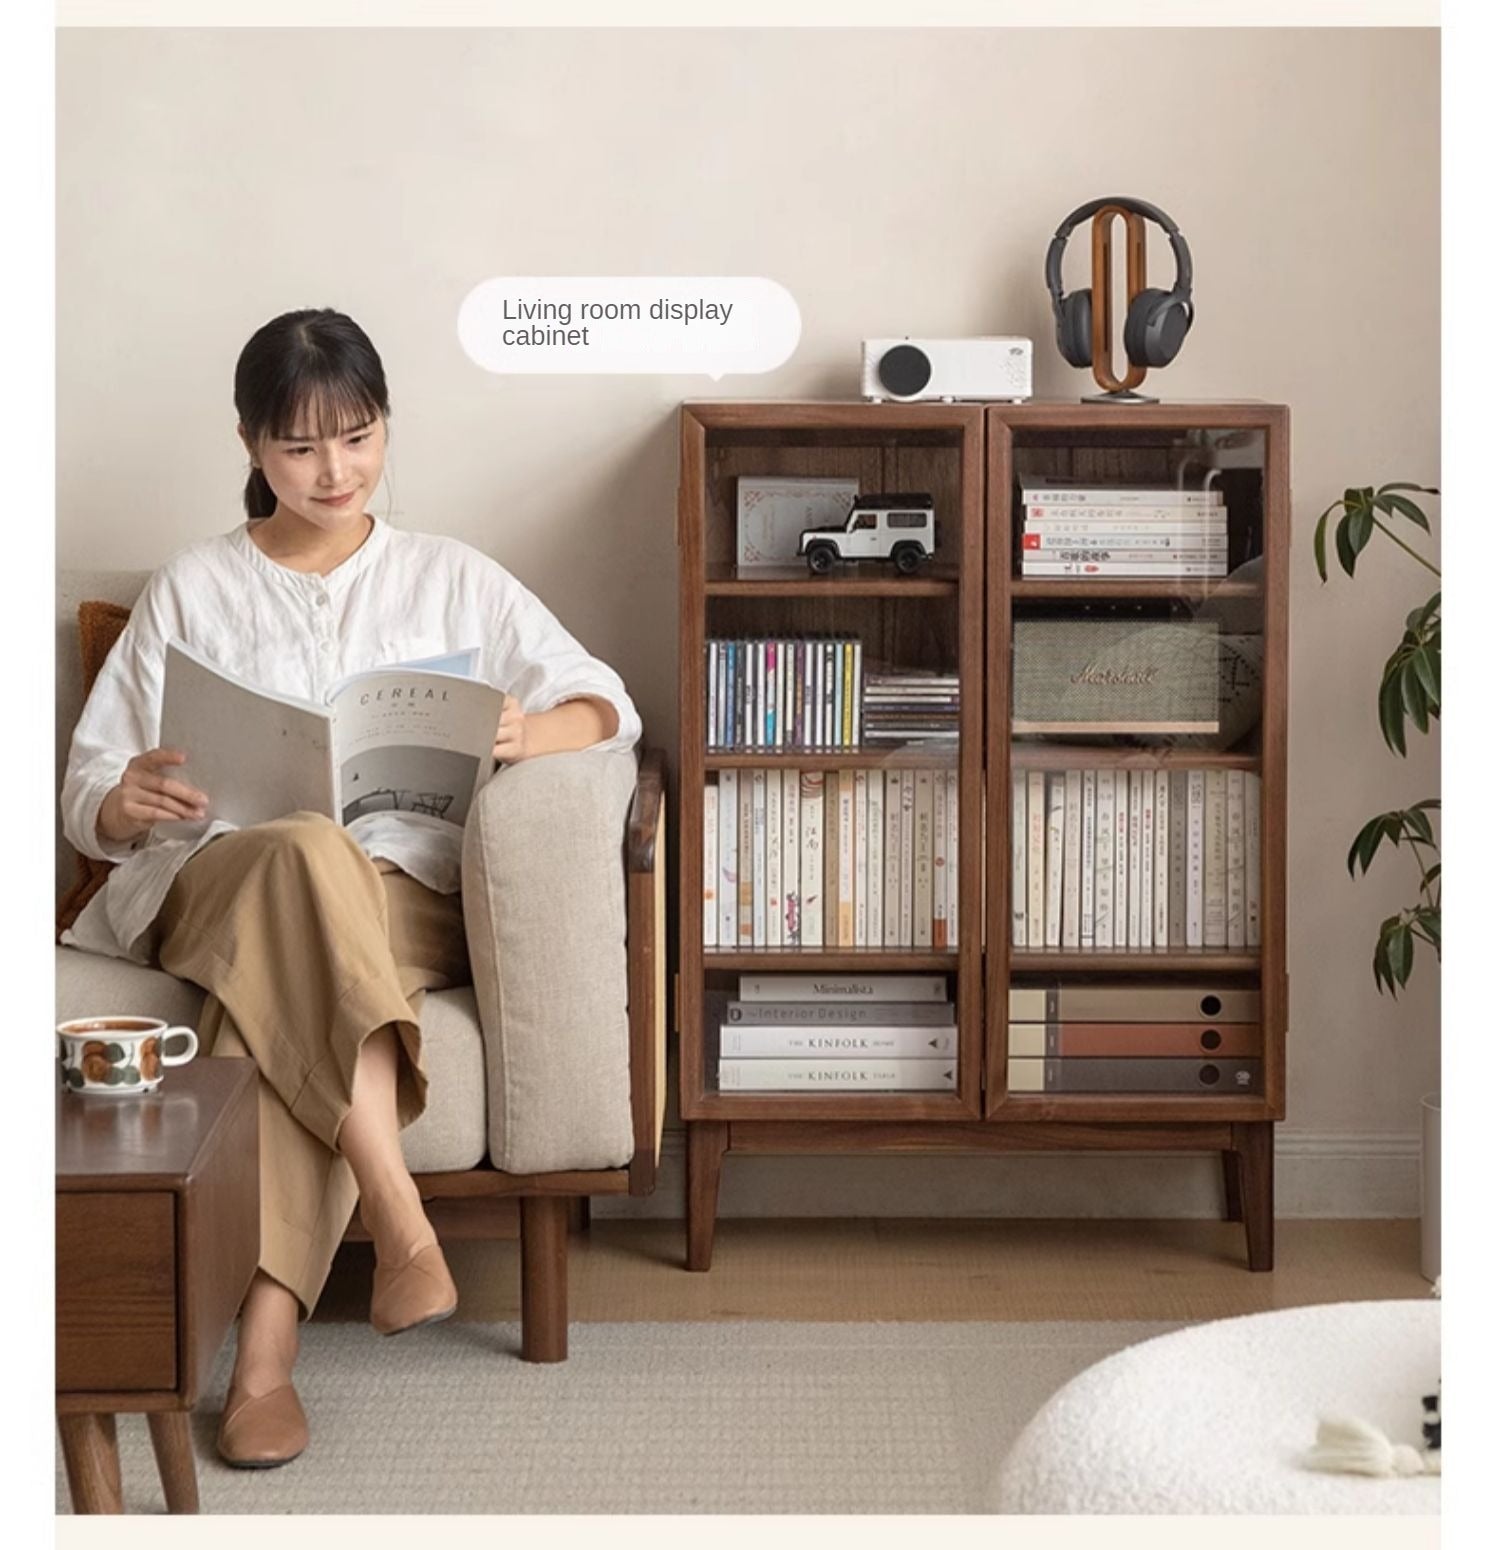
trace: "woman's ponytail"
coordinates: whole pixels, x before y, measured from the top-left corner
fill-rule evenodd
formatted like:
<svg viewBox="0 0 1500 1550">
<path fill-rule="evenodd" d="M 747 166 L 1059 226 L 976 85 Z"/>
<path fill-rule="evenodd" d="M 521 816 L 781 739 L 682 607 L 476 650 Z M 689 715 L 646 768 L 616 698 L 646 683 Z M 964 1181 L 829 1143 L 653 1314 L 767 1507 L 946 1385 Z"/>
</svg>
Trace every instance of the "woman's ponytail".
<svg viewBox="0 0 1500 1550">
<path fill-rule="evenodd" d="M 271 516 L 275 511 L 277 499 L 261 469 L 257 466 L 252 466 L 247 479 L 244 491 L 244 504 L 249 518 L 254 520 Z"/>
</svg>

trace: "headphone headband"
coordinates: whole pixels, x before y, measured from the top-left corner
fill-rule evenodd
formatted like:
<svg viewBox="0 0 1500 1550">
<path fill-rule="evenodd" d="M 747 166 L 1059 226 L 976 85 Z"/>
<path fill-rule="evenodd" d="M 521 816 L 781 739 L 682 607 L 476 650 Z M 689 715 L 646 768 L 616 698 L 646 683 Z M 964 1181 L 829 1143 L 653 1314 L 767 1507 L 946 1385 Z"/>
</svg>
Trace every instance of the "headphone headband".
<svg viewBox="0 0 1500 1550">
<path fill-rule="evenodd" d="M 1130 196 L 1107 196 L 1092 200 L 1074 210 L 1060 225 L 1047 251 L 1045 269 L 1046 282 L 1056 308 L 1063 297 L 1062 260 L 1067 241 L 1075 227 L 1107 206 L 1115 206 L 1131 211 L 1151 220 L 1163 230 L 1173 251 L 1177 272 L 1172 294 L 1190 303 L 1192 280 L 1192 262 L 1187 243 L 1176 223 L 1159 207 Z"/>
</svg>

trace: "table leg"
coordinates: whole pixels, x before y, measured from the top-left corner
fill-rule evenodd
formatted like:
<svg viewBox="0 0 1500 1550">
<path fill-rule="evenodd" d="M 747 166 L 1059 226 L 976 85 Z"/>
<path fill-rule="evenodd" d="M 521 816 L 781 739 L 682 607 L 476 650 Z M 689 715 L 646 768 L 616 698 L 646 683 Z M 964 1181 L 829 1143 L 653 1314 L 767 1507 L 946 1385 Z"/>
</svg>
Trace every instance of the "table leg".
<svg viewBox="0 0 1500 1550">
<path fill-rule="evenodd" d="M 74 1512 L 81 1514 L 119 1514 L 124 1511 L 115 1419 L 113 1413 L 82 1413 L 57 1416 Z"/>
<path fill-rule="evenodd" d="M 199 1504 L 195 1457 L 192 1444 L 189 1412 L 184 1411 L 162 1411 L 148 1413 L 148 1427 L 169 1513 L 187 1515 L 199 1513 Z"/>
</svg>

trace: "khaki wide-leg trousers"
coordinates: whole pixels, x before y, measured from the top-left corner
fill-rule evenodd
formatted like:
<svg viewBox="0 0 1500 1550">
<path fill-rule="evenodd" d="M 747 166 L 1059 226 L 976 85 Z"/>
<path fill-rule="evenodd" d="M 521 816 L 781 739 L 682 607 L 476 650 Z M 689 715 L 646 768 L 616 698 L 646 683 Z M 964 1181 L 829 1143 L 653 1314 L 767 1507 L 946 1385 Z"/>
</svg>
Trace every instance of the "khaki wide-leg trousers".
<svg viewBox="0 0 1500 1550">
<path fill-rule="evenodd" d="M 371 861 L 342 827 L 324 816 L 303 812 L 218 837 L 193 856 L 178 875 L 151 929 L 152 955 L 161 968 L 208 991 L 198 1030 L 202 1047 L 215 1056 L 250 1055 L 259 1069 L 261 1232 L 260 1268 L 298 1296 L 304 1318 L 312 1312 L 358 1197 L 352 1170 L 336 1148 L 340 1127 L 350 1108 L 356 1059 L 369 1034 L 391 1023 L 399 1036 L 397 1118 L 403 1128 L 423 1111 L 427 1092 L 418 1021 L 426 991 L 471 983 L 460 895 L 439 895 L 386 861 Z"/>
</svg>

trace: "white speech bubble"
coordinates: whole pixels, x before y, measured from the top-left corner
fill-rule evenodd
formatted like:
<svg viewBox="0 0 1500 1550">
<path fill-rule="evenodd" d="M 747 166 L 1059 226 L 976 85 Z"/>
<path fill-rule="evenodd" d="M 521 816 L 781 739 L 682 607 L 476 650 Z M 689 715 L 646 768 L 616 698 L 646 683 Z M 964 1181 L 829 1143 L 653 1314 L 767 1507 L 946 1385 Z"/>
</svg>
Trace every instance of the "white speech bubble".
<svg viewBox="0 0 1500 1550">
<path fill-rule="evenodd" d="M 713 377 L 770 372 L 791 357 L 801 336 L 800 312 L 792 295 L 778 283 L 761 277 L 501 277 L 485 280 L 467 295 L 458 313 L 458 336 L 465 353 L 485 370 L 505 374 L 692 374 Z"/>
</svg>

